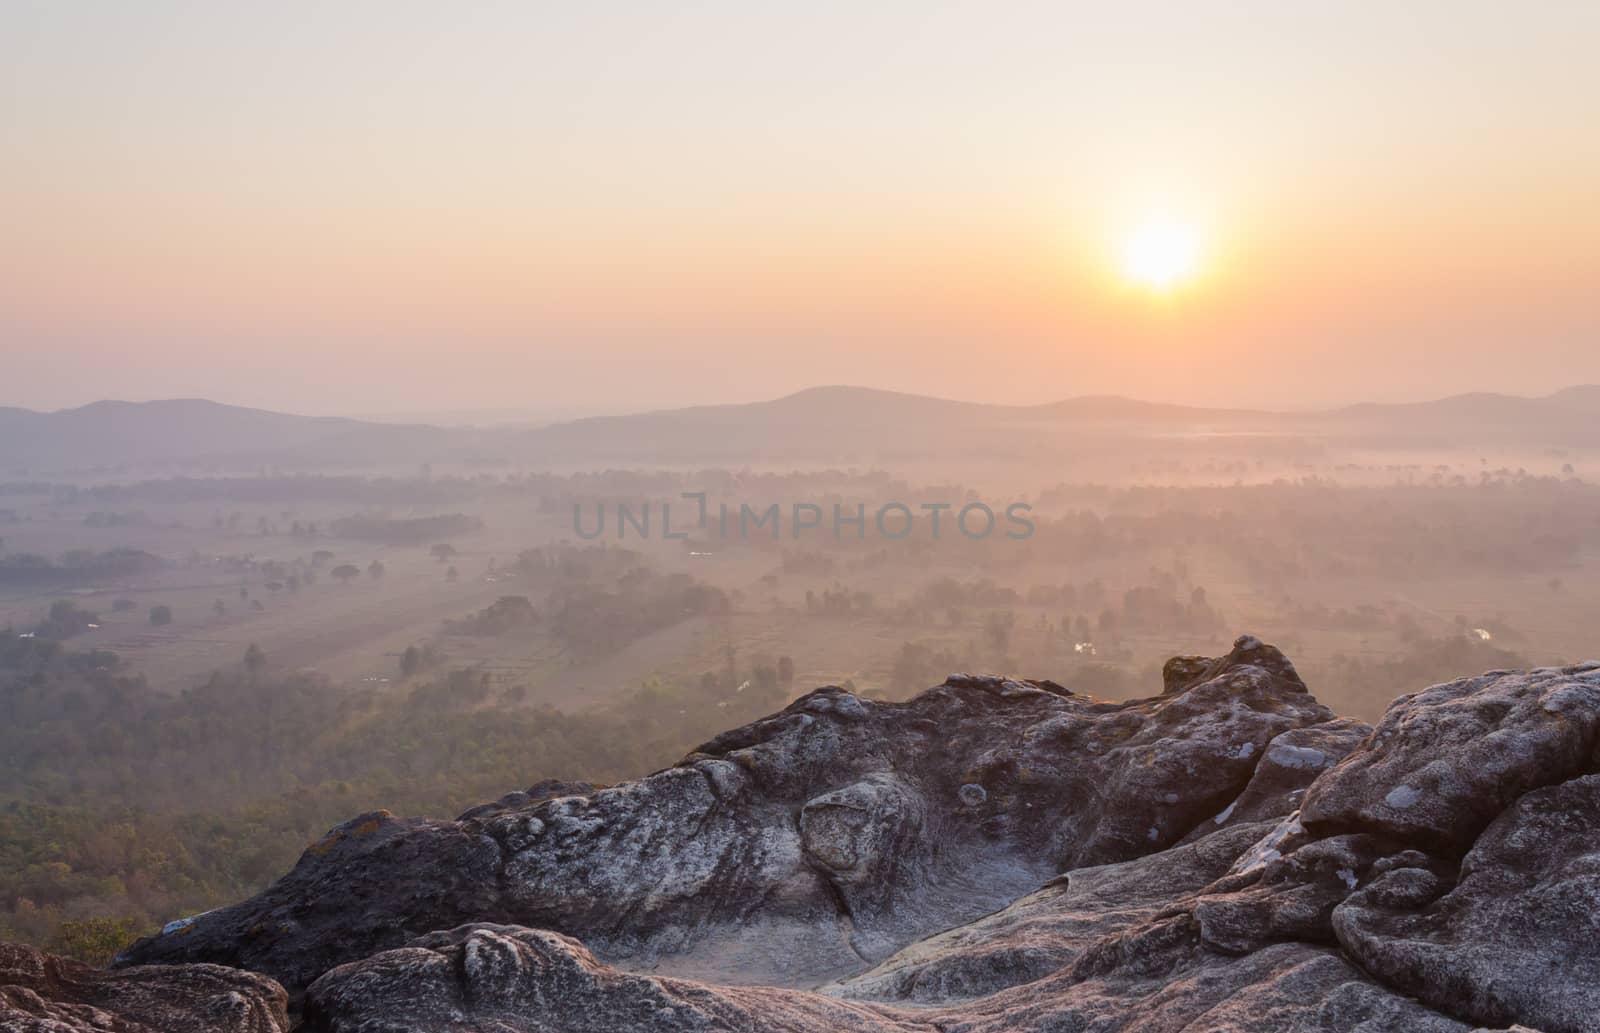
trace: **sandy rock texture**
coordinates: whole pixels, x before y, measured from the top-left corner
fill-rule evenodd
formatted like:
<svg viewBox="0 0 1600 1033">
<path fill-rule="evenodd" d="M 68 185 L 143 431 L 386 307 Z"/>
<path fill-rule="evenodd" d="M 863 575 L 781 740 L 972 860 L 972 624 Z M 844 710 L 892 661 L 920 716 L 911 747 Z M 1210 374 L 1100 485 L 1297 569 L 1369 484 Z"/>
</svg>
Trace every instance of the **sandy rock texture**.
<svg viewBox="0 0 1600 1033">
<path fill-rule="evenodd" d="M 271 979 L 241 970 L 211 965 L 132 967 L 108 973 L 22 945 L 0 943 L 0 1033 L 76 1033 L 93 1030 L 108 1033 L 168 1033 L 191 1030 L 213 1033 L 286 1033 L 290 1029 L 285 991 Z"/>
</svg>

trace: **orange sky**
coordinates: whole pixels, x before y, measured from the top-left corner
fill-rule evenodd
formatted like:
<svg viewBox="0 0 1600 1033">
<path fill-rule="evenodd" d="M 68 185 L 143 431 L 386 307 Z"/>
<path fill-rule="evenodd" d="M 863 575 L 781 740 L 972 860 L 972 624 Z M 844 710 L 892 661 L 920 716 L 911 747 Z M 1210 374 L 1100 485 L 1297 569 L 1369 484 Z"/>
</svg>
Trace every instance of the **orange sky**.
<svg viewBox="0 0 1600 1033">
<path fill-rule="evenodd" d="M 1289 407 L 1495 389 L 1534 393 L 1600 377 L 1600 10 L 1594 5 L 1369 4 L 1089 5 L 714 4 L 669 14 L 651 4 L 550 12 L 531 5 L 293 4 L 250 13 L 226 5 L 154 3 L 115 10 L 24 1 L 0 14 L 0 403 L 52 408 L 104 397 L 196 396 L 312 413 L 492 408 L 561 413 L 760 398 L 820 383 L 855 383 L 995 401 L 1037 401 L 1089 392 Z M 1153 215 L 1200 226 L 1203 258 L 1197 280 L 1162 298 L 1127 283 L 1117 261 L 1126 236 Z"/>
</svg>

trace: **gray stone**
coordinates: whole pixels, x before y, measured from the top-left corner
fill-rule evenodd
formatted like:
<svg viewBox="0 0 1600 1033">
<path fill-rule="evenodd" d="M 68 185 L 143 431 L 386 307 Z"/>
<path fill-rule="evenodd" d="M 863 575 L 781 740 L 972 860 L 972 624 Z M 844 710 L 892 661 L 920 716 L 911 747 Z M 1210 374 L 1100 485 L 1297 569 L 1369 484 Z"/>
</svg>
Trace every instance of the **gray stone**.
<svg viewBox="0 0 1600 1033">
<path fill-rule="evenodd" d="M 1523 1022 L 1551 1033 L 1593 1033 L 1600 1030 L 1600 776 L 1593 775 L 1527 793 L 1489 826 L 1463 860 L 1459 880 L 1453 887 L 1411 867 L 1392 870 L 1340 905 L 1333 917 L 1339 940 L 1362 965 L 1390 985 L 1485 1025 Z"/>
<path fill-rule="evenodd" d="M 1582 665 L 1522 672 L 1497 672 L 1435 686 L 1392 703 L 1366 745 L 1341 763 L 1307 792 L 1301 820 L 1311 831 L 1366 831 L 1403 837 L 1413 845 L 1457 852 L 1464 850 L 1491 821 L 1523 793 L 1592 771 L 1600 738 L 1600 671 Z"/>
<path fill-rule="evenodd" d="M 7 1033 L 73 1033 L 93 1031 L 116 1033 L 175 1033 L 189 1030 L 208 1033 L 286 1033 L 290 1029 L 285 990 L 267 977 L 215 965 L 151 966 L 108 972 L 18 944 L 0 943 L 0 1031 Z"/>
</svg>

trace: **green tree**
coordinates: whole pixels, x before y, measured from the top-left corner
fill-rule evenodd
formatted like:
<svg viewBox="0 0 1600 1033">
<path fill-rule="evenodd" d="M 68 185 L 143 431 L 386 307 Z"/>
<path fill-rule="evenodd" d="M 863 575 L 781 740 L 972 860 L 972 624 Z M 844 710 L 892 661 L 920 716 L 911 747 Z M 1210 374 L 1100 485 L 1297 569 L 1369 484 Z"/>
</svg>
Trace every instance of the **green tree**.
<svg viewBox="0 0 1600 1033">
<path fill-rule="evenodd" d="M 1004 654 L 1009 646 L 1012 631 L 1015 625 L 1015 611 L 1007 610 L 1002 612 L 992 612 L 987 616 L 984 626 L 985 636 L 992 650 L 998 654 Z"/>
<path fill-rule="evenodd" d="M 135 919 L 97 917 L 84 920 L 62 922 L 58 936 L 60 953 L 94 967 L 105 967 L 122 950 L 132 943 L 139 935 Z"/>
<path fill-rule="evenodd" d="M 266 667 L 266 656 L 257 644 L 251 643 L 245 652 L 243 658 L 243 666 L 253 680 Z"/>
</svg>

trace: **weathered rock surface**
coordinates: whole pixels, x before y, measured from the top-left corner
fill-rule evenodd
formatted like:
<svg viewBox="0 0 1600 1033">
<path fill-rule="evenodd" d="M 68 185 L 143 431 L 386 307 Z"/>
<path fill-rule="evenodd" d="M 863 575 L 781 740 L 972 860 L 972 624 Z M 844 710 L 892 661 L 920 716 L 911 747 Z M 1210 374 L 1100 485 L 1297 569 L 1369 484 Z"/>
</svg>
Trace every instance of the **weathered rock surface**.
<svg viewBox="0 0 1600 1033">
<path fill-rule="evenodd" d="M 1072 870 L 994 914 L 915 943 L 866 972 L 824 987 L 823 992 L 835 996 L 887 1002 L 940 1003 L 977 997 L 1033 981 L 1064 968 L 1095 941 L 1150 920 L 1224 875 L 1238 856 L 1272 830 L 1270 824 L 1236 825 L 1191 843 L 1126 862 Z"/>
<path fill-rule="evenodd" d="M 80 1031 L 106 1031 L 110 1033 L 173 1033 L 190 1030 L 212 1033 L 285 1033 L 289 1028 L 286 992 L 272 980 L 253 973 L 212 965 L 152 966 L 105 972 L 22 945 L 0 943 L 0 1033 L 76 1033 Z"/>
<path fill-rule="evenodd" d="M 393 1033 L 449 1030 L 453 1033 L 586 1033 L 719 1031 L 805 1033 L 1000 1033 L 1067 1030 L 1156 1033 L 1196 1030 L 1265 1033 L 1322 1030 L 1404 1033 L 1467 1033 L 1472 1028 L 1373 984 L 1333 951 L 1296 944 L 1279 945 L 1244 958 L 1206 959 L 1182 936 L 1163 938 L 1134 978 L 1068 971 L 990 996 L 958 1009 L 906 1009 L 854 1002 L 801 991 L 762 987 L 716 987 L 684 980 L 624 973 L 599 962 L 575 940 L 547 932 L 513 927 L 474 925 L 418 939 L 414 945 L 335 969 L 313 984 L 306 997 L 306 1029 L 318 1033 Z"/>
<path fill-rule="evenodd" d="M 303 997 L 305 1030 L 345 1033 L 573 1033 L 759 1031 L 794 1033 L 1268 1033 L 1459 1033 L 1506 1027 L 1543 1033 L 1600 1033 L 1600 663 L 1467 678 L 1397 699 L 1376 729 L 1336 718 L 1315 702 L 1281 654 L 1246 635 L 1226 658 L 1178 658 L 1166 667 L 1162 696 L 1119 705 L 1073 695 L 1055 684 L 957 676 L 907 704 L 873 704 L 836 689 L 818 690 L 776 716 L 722 735 L 670 770 L 615 788 L 537 786 L 447 822 L 400 821 L 378 813 L 339 826 L 266 893 L 135 945 L 125 962 L 221 960 L 271 974 Z"/>
<path fill-rule="evenodd" d="M 1600 738 L 1600 664 L 1519 672 L 1492 672 L 1430 688 L 1392 703 L 1366 747 L 1307 792 L 1303 820 L 1308 829 L 1362 831 L 1402 837 L 1415 846 L 1461 851 L 1522 793 L 1593 771 Z"/>
<path fill-rule="evenodd" d="M 1389 984 L 1484 1023 L 1522 1022 L 1552 1031 L 1600 1029 L 1600 776 L 1589 776 L 1527 793 L 1489 826 L 1465 858 L 1454 886 L 1423 869 L 1408 866 L 1391 869 L 1340 905 L 1333 916 L 1338 939 L 1358 962 Z"/>
</svg>

